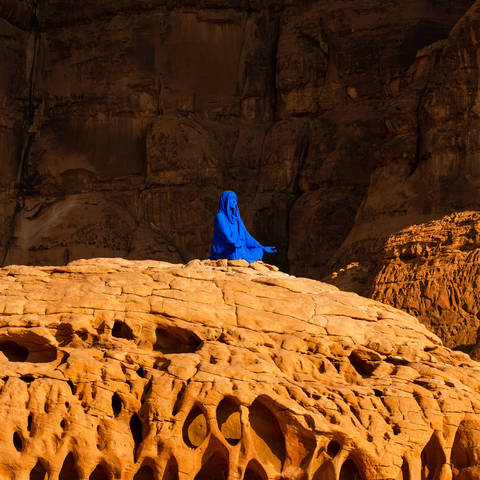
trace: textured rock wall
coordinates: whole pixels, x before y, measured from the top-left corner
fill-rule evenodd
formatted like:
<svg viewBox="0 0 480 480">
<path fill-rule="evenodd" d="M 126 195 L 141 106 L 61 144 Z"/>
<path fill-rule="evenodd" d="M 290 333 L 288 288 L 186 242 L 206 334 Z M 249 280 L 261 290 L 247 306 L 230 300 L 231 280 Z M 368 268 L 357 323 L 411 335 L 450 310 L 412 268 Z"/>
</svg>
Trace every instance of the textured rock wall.
<svg viewBox="0 0 480 480">
<path fill-rule="evenodd" d="M 23 161 L 27 155 L 28 143 L 28 133 L 25 127 L 32 113 L 30 107 L 31 83 L 32 71 L 34 67 L 35 35 L 28 30 L 33 26 L 34 11 L 33 6 L 27 1 L 1 1 L 0 6 L 0 46 L 2 53 L 2 57 L 0 61 L 0 213 L 0 231 L 2 250 L 1 257 L 4 261 L 5 248 L 12 234 L 12 226 L 16 205 L 16 195 L 19 191 L 14 188 L 21 182 L 21 173 Z"/>
<path fill-rule="evenodd" d="M 4 194 L 5 222 L 2 238 L 4 263 L 63 263 L 73 258 L 101 255 L 180 260 L 206 256 L 211 238 L 211 224 L 220 191 L 229 188 L 239 192 L 242 211 L 249 229 L 262 241 L 279 245 L 278 265 L 318 277 L 328 272 L 327 263 L 350 231 L 379 164 L 374 155 L 385 147 L 393 157 L 403 158 L 403 146 L 390 143 L 393 132 L 406 128 L 414 145 L 418 122 L 416 111 L 435 55 L 427 53 L 419 66 L 417 51 L 445 37 L 471 4 L 470 0 L 432 2 L 428 0 L 384 2 L 365 0 L 359 2 L 281 1 L 227 1 L 217 0 L 180 2 L 160 0 L 85 1 L 49 0 L 33 4 L 1 0 L 0 14 L 13 24 L 21 19 L 37 41 L 37 48 L 20 44 L 17 57 L 2 59 L 3 71 L 17 71 L 34 58 L 34 76 L 11 80 L 11 86 L 32 91 L 26 105 L 17 102 L 19 95 L 7 95 L 24 108 L 18 120 L 20 140 L 5 139 L 9 154 L 2 154 L 2 165 L 11 164 L 16 176 L 4 177 L 10 190 Z M 37 7 L 25 15 L 26 7 Z"/>
<path fill-rule="evenodd" d="M 379 255 L 373 257 L 375 261 L 365 264 L 354 262 L 328 276 L 330 282 L 349 290 L 361 292 L 415 315 L 434 332 L 439 335 L 448 346 L 461 348 L 469 352 L 476 358 L 479 352 L 476 346 L 480 324 L 479 299 L 479 278 L 480 218 L 477 211 L 451 214 L 441 219 L 407 228 L 388 238 Z"/>
<path fill-rule="evenodd" d="M 161 479 L 166 480 L 268 480 L 376 480 L 475 479 L 480 475 L 478 460 L 480 452 L 480 366 L 463 353 L 451 351 L 413 317 L 399 310 L 316 281 L 292 277 L 259 263 L 193 261 L 185 266 L 152 261 L 134 262 L 117 259 L 77 261 L 63 267 L 7 267 L 0 270 L 0 419 L 0 478 L 5 479 L 53 480 Z"/>
<path fill-rule="evenodd" d="M 479 46 L 476 32 L 480 21 L 480 4 L 476 3 L 457 24 L 446 41 L 434 44 L 420 53 L 411 72 L 413 92 L 421 92 L 417 102 L 416 122 L 411 121 L 401 98 L 393 104 L 389 117 L 391 141 L 387 145 L 388 149 L 380 151 L 381 165 L 373 175 L 368 194 L 357 214 L 356 223 L 332 263 L 344 267 L 336 270 L 333 280 L 337 284 L 376 298 L 413 313 L 437 333 L 449 345 L 476 351 L 479 317 L 477 309 L 478 219 L 479 200 L 478 191 L 478 67 Z M 416 81 L 433 60 L 433 65 L 425 83 Z"/>
</svg>

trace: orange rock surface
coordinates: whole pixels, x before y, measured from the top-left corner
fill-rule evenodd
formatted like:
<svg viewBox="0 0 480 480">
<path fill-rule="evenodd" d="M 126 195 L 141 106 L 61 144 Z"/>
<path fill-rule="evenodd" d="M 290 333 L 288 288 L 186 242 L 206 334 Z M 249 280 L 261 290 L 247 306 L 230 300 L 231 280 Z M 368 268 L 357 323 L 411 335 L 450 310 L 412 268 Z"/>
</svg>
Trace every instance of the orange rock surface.
<svg viewBox="0 0 480 480">
<path fill-rule="evenodd" d="M 228 188 L 238 192 L 241 211 L 248 229 L 263 243 L 278 246 L 278 256 L 266 258 L 290 273 L 320 279 L 350 264 L 347 287 L 415 313 L 451 347 L 476 343 L 476 294 L 459 301 L 454 283 L 464 292 L 476 291 L 474 276 L 458 270 L 460 281 L 451 276 L 465 255 L 445 255 L 429 222 L 453 230 L 438 237 L 456 236 L 456 223 L 448 220 L 449 214 L 479 211 L 478 77 L 480 0 L 358 0 L 349 3 L 342 0 L 187 0 L 0 0 L 0 237 L 0 264 L 64 264 L 76 258 L 119 256 L 132 259 L 152 258 L 184 263 L 193 258 L 206 258 L 212 238 L 212 224 L 220 192 Z M 419 250 L 425 242 L 438 242 L 428 261 L 438 254 L 438 275 L 421 259 L 392 264 L 390 245 L 415 242 L 417 232 Z M 428 274 L 428 288 L 419 279 Z M 386 288 L 397 276 L 400 284 Z M 431 308 L 430 303 L 436 297 L 442 300 Z"/>
<path fill-rule="evenodd" d="M 330 275 L 326 280 L 338 287 L 369 296 L 403 310 L 415 316 L 431 330 L 441 337 L 446 346 L 462 348 L 477 357 L 479 353 L 477 345 L 480 322 L 479 296 L 480 214 L 475 211 L 450 214 L 440 219 L 409 227 L 387 238 L 379 253 L 370 255 L 371 261 L 353 262 Z"/>
<path fill-rule="evenodd" d="M 396 309 L 316 281 L 292 277 L 262 263 L 193 261 L 186 265 L 116 259 L 79 260 L 63 267 L 9 266 L 0 270 L 0 414 L 0 479 L 69 480 L 75 479 L 250 480 L 284 479 L 313 480 L 367 480 L 474 479 L 480 476 L 480 365 L 462 353 L 449 350 L 415 318 Z"/>
</svg>

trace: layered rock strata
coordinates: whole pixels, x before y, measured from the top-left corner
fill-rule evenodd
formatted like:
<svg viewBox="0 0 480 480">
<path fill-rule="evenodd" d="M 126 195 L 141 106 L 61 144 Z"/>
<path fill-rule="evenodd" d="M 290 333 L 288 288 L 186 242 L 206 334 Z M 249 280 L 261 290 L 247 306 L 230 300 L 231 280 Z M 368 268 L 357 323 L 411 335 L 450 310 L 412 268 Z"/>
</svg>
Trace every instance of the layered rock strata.
<svg viewBox="0 0 480 480">
<path fill-rule="evenodd" d="M 412 316 L 377 302 L 315 281 L 292 277 L 262 263 L 192 261 L 187 265 L 115 259 L 76 261 L 64 267 L 9 266 L 0 270 L 0 419 L 0 479 L 68 480 L 77 479 L 247 480 L 288 479 L 309 480 L 369 480 L 472 479 L 480 476 L 480 366 L 463 353 L 451 351 Z"/>
</svg>

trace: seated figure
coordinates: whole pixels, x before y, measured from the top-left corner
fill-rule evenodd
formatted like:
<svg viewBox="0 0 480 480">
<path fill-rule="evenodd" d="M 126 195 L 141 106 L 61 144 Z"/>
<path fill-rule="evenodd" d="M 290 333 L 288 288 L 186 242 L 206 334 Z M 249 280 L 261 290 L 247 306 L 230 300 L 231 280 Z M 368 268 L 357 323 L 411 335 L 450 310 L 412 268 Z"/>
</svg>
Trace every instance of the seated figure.
<svg viewBox="0 0 480 480">
<path fill-rule="evenodd" d="M 215 218 L 214 225 L 214 236 L 210 256 L 210 260 L 225 259 L 235 260 L 244 259 L 250 263 L 263 259 L 263 252 L 272 253 L 277 253 L 276 248 L 263 246 L 254 238 L 250 235 L 242 221 L 239 212 L 237 204 L 237 195 L 231 191 L 224 191 L 220 197 L 218 212 Z"/>
</svg>

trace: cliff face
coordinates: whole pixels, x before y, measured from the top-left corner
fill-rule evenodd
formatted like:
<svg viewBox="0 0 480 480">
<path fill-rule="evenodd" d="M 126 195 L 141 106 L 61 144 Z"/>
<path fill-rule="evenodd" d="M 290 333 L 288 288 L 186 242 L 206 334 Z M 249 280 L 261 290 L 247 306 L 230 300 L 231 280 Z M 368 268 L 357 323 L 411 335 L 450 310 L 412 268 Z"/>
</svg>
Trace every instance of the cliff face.
<svg viewBox="0 0 480 480">
<path fill-rule="evenodd" d="M 316 281 L 292 277 L 262 263 L 193 261 L 185 266 L 152 261 L 134 262 L 115 258 L 76 261 L 64 267 L 35 267 L 13 266 L 0 269 L 0 448 L 0 475 L 2 479 L 69 480 L 154 480 L 223 480 L 227 479 L 360 480 L 475 479 L 480 475 L 478 460 L 480 453 L 480 366 L 463 353 L 451 351 L 413 317 L 399 310 Z"/>
<path fill-rule="evenodd" d="M 478 119 L 479 46 L 476 32 L 480 24 L 480 4 L 476 3 L 457 24 L 446 41 L 434 46 L 438 53 L 431 75 L 418 104 L 418 124 L 401 122 L 392 135 L 392 149 L 383 156 L 387 159 L 374 175 L 364 202 L 358 212 L 355 225 L 335 259 L 345 267 L 329 278 L 338 285 L 369 295 L 415 314 L 444 340 L 450 346 L 461 346 L 478 356 L 477 337 L 480 315 L 477 311 L 479 235 Z M 396 144 L 401 146 L 403 159 L 388 158 Z M 415 162 L 409 163 L 408 158 L 416 158 Z"/>
<path fill-rule="evenodd" d="M 139 1 L 1 0 L 0 9 L 1 46 L 0 93 L 2 101 L 0 137 L 0 242 L 3 263 L 60 264 L 79 257 L 112 256 L 183 261 L 208 255 L 213 219 L 220 191 L 231 188 L 239 194 L 241 211 L 248 228 L 264 244 L 275 244 L 281 252 L 274 259 L 285 271 L 320 278 L 354 261 L 361 266 L 354 288 L 402 307 L 398 295 L 378 294 L 376 275 L 388 262 L 388 243 L 403 229 L 446 218 L 453 212 L 478 210 L 477 177 L 477 32 L 480 5 L 468 0 L 355 1 L 303 1 L 143 0 Z M 468 339 L 452 336 L 435 324 L 452 322 L 444 311 L 434 323 L 424 307 L 410 299 L 410 309 L 435 328 L 450 345 L 473 341 L 477 321 L 456 312 L 455 319 L 470 322 Z M 438 276 L 438 289 L 450 289 Z M 456 298 L 446 293 L 452 307 Z"/>
<path fill-rule="evenodd" d="M 4 134 L 2 163 L 11 169 L 3 175 L 5 220 L 2 237 L 5 263 L 62 263 L 72 258 L 101 255 L 179 260 L 207 256 L 218 193 L 225 189 L 237 190 L 247 225 L 260 240 L 280 246 L 279 264 L 316 277 L 327 272 L 326 263 L 345 239 L 378 165 L 373 156 L 387 141 L 391 102 L 401 104 L 416 133 L 418 97 L 428 79 L 432 53 L 418 66 L 417 52 L 429 44 L 445 38 L 470 5 L 471 1 L 354 2 L 225 2 L 220 0 L 179 2 L 161 0 L 81 2 L 50 0 L 35 5 L 3 2 L 2 26 L 13 31 L 16 45 L 3 60 L 2 71 L 8 73 L 4 95 L 12 103 L 11 126 Z M 18 25 L 18 18 L 31 18 L 22 25 Z M 18 9 L 32 7 L 28 16 Z"/>
</svg>

